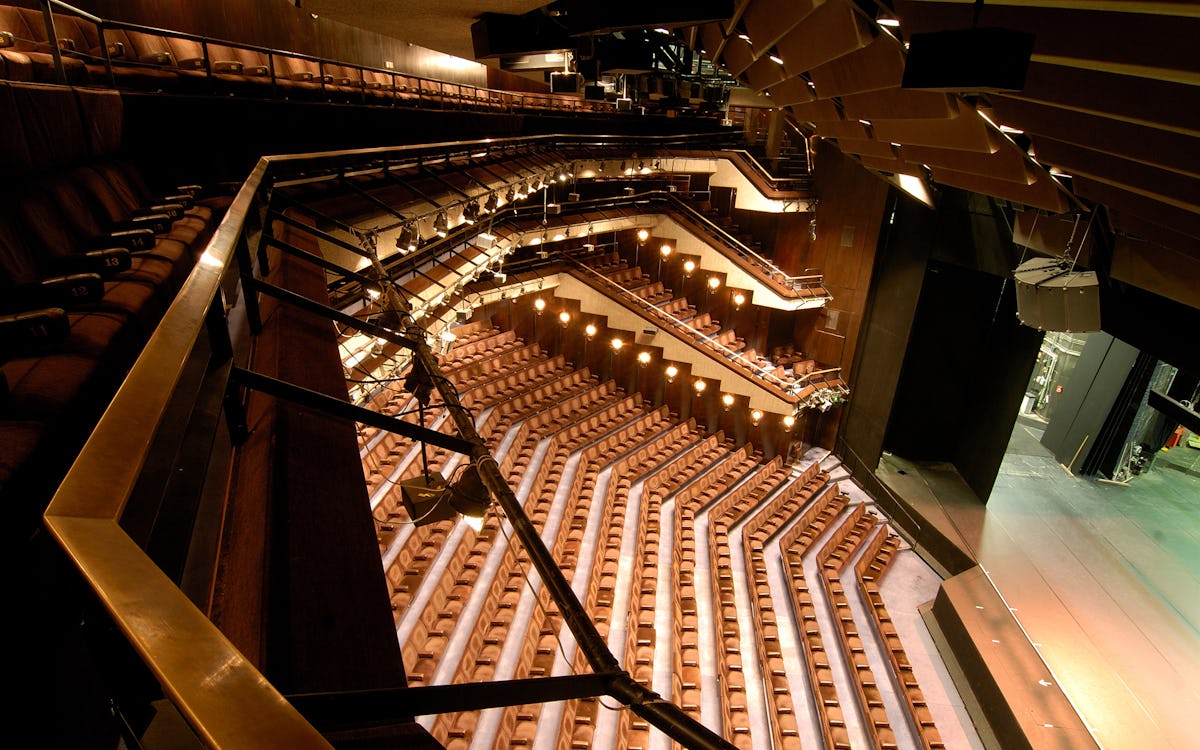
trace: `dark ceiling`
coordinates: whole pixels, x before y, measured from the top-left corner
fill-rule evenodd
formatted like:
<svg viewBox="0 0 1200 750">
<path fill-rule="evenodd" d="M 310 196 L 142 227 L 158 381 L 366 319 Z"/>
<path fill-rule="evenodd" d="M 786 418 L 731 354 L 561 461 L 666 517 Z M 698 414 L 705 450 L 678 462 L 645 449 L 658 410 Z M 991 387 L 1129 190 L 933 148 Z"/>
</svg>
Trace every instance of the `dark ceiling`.
<svg viewBox="0 0 1200 750">
<path fill-rule="evenodd" d="M 894 5 L 850 0 L 736 0 L 730 19 L 691 25 L 674 23 L 660 11 L 653 23 L 669 27 L 754 92 L 763 92 L 805 131 L 830 140 L 869 169 L 885 175 L 907 175 L 1000 198 L 1048 214 L 1080 214 L 1111 237 L 1111 277 L 1200 308 L 1200 53 L 1200 2 L 1010 0 L 977 5 L 959 0 L 895 0 Z M 1001 27 L 1033 34 L 1033 50 L 1024 87 L 1018 92 L 921 90 L 901 87 L 908 43 L 916 33 L 973 27 Z M 483 13 L 520 17 L 544 3 L 495 0 L 450 3 L 386 2 L 382 0 L 302 0 L 305 9 L 463 57 L 472 57 L 471 25 Z M 587 8 L 611 8 L 612 20 L 588 19 L 596 28 L 625 26 L 635 4 L 620 0 Z M 664 3 L 663 8 L 687 20 L 686 4 Z M 561 0 L 554 8 L 575 7 Z"/>
</svg>

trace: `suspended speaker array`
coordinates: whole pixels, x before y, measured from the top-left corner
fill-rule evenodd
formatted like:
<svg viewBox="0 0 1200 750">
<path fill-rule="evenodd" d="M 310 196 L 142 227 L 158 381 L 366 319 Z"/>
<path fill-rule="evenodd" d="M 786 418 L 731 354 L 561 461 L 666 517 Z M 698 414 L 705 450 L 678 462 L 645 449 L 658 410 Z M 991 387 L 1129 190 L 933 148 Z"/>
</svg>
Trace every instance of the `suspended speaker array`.
<svg viewBox="0 0 1200 750">
<path fill-rule="evenodd" d="M 1088 332 L 1100 330 L 1100 301 L 1098 279 L 1093 271 L 1074 271 L 1067 262 L 1057 259 L 1038 258 L 1023 263 L 1014 272 L 1017 297 L 1017 315 L 1022 324 L 1041 330 L 1065 332 Z"/>
</svg>

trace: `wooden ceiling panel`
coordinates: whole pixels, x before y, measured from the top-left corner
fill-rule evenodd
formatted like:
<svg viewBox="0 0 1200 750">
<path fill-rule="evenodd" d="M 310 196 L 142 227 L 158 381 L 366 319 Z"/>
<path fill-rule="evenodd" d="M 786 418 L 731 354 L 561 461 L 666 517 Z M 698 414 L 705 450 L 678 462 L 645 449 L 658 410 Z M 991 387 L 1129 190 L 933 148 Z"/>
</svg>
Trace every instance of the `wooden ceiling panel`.
<svg viewBox="0 0 1200 750">
<path fill-rule="evenodd" d="M 815 97 L 807 82 L 803 79 L 798 77 L 791 77 L 769 88 L 769 92 L 773 101 L 780 106 L 814 101 Z"/>
<path fill-rule="evenodd" d="M 863 155 L 858 158 L 863 166 L 874 171 L 895 174 L 903 174 L 918 175 L 921 170 L 920 166 L 898 158 L 887 158 L 867 155 Z"/>
<path fill-rule="evenodd" d="M 716 60 L 721 54 L 726 43 L 726 40 L 719 24 L 715 23 L 704 24 L 700 29 L 698 35 L 702 48 L 710 60 Z"/>
<path fill-rule="evenodd" d="M 1072 181 L 1077 195 L 1097 203 L 1101 203 L 1123 213 L 1127 213 L 1171 229 L 1176 232 L 1192 237 L 1194 241 L 1200 240 L 1200 215 L 1108 184 L 1082 177 L 1077 177 Z"/>
<path fill-rule="evenodd" d="M 1039 211 L 1019 210 L 1014 212 L 1013 242 L 1050 256 L 1069 255 L 1074 258 L 1078 252 L 1079 262 L 1089 266 L 1097 232 L 1089 225 L 1092 215 L 1052 216 Z"/>
<path fill-rule="evenodd" d="M 933 120 L 913 119 L 889 120 L 872 120 L 876 140 L 931 147 L 993 153 L 999 148 L 982 117 L 974 109 L 968 109 L 957 117 Z"/>
<path fill-rule="evenodd" d="M 1087 149 L 1052 139 L 1039 136 L 1034 142 L 1040 162 L 1055 166 L 1072 175 L 1080 175 L 1117 186 L 1193 212 L 1200 213 L 1200 178 L 1163 169 L 1135 161 Z"/>
<path fill-rule="evenodd" d="M 838 146 L 843 152 L 886 159 L 894 159 L 899 158 L 896 150 L 890 143 L 867 139 L 838 138 Z"/>
<path fill-rule="evenodd" d="M 743 16 L 744 26 L 757 54 L 764 54 L 799 23 L 816 9 L 824 4 L 826 0 L 754 0 L 747 8 Z M 830 0 L 834 4 L 839 4 L 843 0 Z"/>
<path fill-rule="evenodd" d="M 1164 245 L 1132 237 L 1118 235 L 1115 239 L 1110 270 L 1112 277 L 1193 307 L 1200 307 L 1200 285 L 1195 282 L 1200 276 L 1200 257 L 1176 250 L 1176 246 Z"/>
<path fill-rule="evenodd" d="M 1135 215 L 1126 213 L 1116 209 L 1109 209 L 1108 214 L 1110 223 L 1117 235 L 1128 235 L 1188 254 L 1200 261 L 1200 243 L 1187 235 L 1165 226 L 1148 221 Z"/>
<path fill-rule="evenodd" d="M 1001 122 L 1024 130 L 1028 133 L 1041 135 L 1096 150 L 1200 176 L 1200 139 L 1173 132 L 1140 126 L 1043 104 L 1023 101 L 1006 96 L 992 96 L 990 99 Z"/>
<path fill-rule="evenodd" d="M 809 71 L 815 86 L 820 97 L 838 96 L 899 87 L 903 70 L 903 48 L 895 38 L 887 34 L 880 34 L 867 46 Z"/>
<path fill-rule="evenodd" d="M 1030 167 L 1023 153 L 1014 145 L 1002 146 L 993 152 L 970 151 L 914 145 L 901 144 L 900 156 L 908 161 L 945 168 L 955 171 L 993 177 L 1007 181 L 1024 183 L 1028 184 L 1031 180 L 1029 172 Z"/>
<path fill-rule="evenodd" d="M 846 116 L 856 119 L 894 119 L 947 118 L 957 116 L 961 109 L 960 102 L 957 98 L 947 94 L 897 88 L 888 88 L 865 93 L 845 95 L 841 99 Z"/>
<path fill-rule="evenodd" d="M 866 22 L 851 6 L 842 0 L 832 0 L 820 6 L 800 24 L 775 44 L 789 74 L 798 75 L 866 46 L 872 41 L 873 35 Z"/>
<path fill-rule="evenodd" d="M 870 135 L 865 125 L 855 120 L 848 121 L 838 120 L 813 122 L 819 135 L 825 138 L 869 139 Z"/>
<path fill-rule="evenodd" d="M 1066 66 L 1034 62 L 1029 65 L 1025 88 L 1015 98 L 1054 103 L 1059 106 L 1110 116 L 1139 123 L 1151 123 L 1167 129 L 1176 129 L 1200 136 L 1200 86 Z"/>
<path fill-rule="evenodd" d="M 755 91 L 762 91 L 785 80 L 786 76 L 782 66 L 772 60 L 768 56 L 764 56 L 750 65 L 744 73 L 744 77 L 751 89 Z"/>
<path fill-rule="evenodd" d="M 833 99 L 820 99 L 811 102 L 793 105 L 788 108 L 793 117 L 800 122 L 824 122 L 840 120 L 842 116 Z"/>
<path fill-rule="evenodd" d="M 1179 3 L 1180 14 L 1173 14 L 1165 3 L 1158 6 L 1163 12 L 1155 14 L 1130 12 L 1128 7 L 1114 7 L 1113 12 L 1098 9 L 1099 3 L 1089 9 L 1067 9 L 987 2 L 982 9 L 978 24 L 1026 31 L 1035 34 L 1034 54 L 1072 58 L 1080 60 L 1112 61 L 1119 64 L 1181 70 L 1196 70 L 1195 40 L 1200 37 L 1200 19 L 1182 14 L 1190 3 Z M 897 0 L 895 8 L 905 34 L 971 27 L 973 10 L 970 3 L 957 4 L 914 0 Z"/>
<path fill-rule="evenodd" d="M 736 77 L 743 73 L 755 61 L 750 45 L 734 36 L 727 41 L 722 53 L 722 58 L 728 72 Z"/>
<path fill-rule="evenodd" d="M 1022 183 L 1012 182 L 931 166 L 931 171 L 935 182 L 1000 198 L 1057 213 L 1062 213 L 1070 209 L 1071 205 L 1065 192 L 1048 174 L 1042 173 L 1033 184 L 1027 185 Z"/>
</svg>

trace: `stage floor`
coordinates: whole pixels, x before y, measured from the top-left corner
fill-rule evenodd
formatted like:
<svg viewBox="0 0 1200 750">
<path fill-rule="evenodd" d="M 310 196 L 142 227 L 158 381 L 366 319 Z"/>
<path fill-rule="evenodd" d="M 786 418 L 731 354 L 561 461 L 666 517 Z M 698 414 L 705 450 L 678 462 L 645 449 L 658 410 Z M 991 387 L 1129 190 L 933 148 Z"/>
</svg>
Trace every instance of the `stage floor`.
<svg viewBox="0 0 1200 750">
<path fill-rule="evenodd" d="M 1195 722 L 1200 715 L 1200 479 L 1195 470 L 1200 451 L 1182 446 L 1158 455 L 1151 472 L 1134 478 L 1128 488 L 1069 475 L 1039 442 L 1040 424 L 1023 420 L 1016 427 L 987 508 L 978 503 L 951 465 L 916 463 L 885 454 L 877 473 L 881 480 L 976 559 L 987 572 L 1102 748 L 1197 748 Z"/>
</svg>

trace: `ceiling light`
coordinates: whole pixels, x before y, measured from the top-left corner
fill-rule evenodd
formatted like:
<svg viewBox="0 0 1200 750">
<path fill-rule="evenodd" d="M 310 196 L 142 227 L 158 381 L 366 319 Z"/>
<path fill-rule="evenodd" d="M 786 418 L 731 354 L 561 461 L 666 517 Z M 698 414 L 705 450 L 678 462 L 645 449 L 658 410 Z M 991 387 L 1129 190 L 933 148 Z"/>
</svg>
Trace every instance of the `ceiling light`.
<svg viewBox="0 0 1200 750">
<path fill-rule="evenodd" d="M 900 20 L 893 18 L 880 18 L 876 19 L 877 23 L 881 26 L 890 27 L 895 28 L 900 26 Z"/>
<path fill-rule="evenodd" d="M 773 55 L 769 55 L 769 59 L 778 64 L 783 66 L 784 62 L 783 59 L 776 55 L 772 54 Z"/>
</svg>

